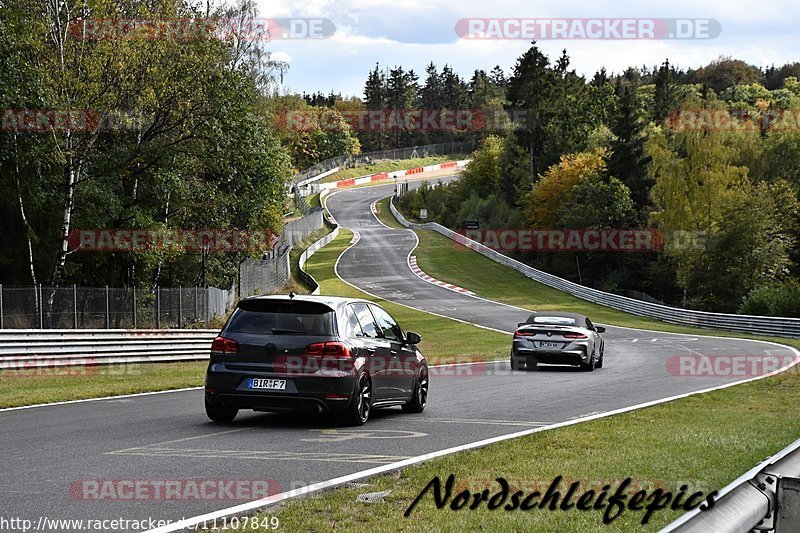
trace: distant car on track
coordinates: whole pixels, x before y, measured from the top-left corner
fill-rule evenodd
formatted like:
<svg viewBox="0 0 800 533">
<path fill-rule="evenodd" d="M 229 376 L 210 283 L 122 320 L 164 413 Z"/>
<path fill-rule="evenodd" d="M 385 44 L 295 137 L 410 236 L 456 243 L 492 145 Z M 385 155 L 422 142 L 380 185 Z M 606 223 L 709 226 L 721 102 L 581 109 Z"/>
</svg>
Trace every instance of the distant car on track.
<svg viewBox="0 0 800 533">
<path fill-rule="evenodd" d="M 322 296 L 288 296 L 248 297 L 241 301 L 212 345 L 205 387 L 205 407 L 208 418 L 220 422 L 231 422 L 241 408 L 262 411 L 304 410 L 338 414 L 347 424 L 360 425 L 366 422 L 373 407 L 401 406 L 405 412 L 423 412 L 427 402 L 429 379 L 427 361 L 416 346 L 422 339 L 414 332 L 405 333 L 396 322 L 381 306 L 364 300 Z"/>
<path fill-rule="evenodd" d="M 604 341 L 601 335 L 606 329 L 595 325 L 584 315 L 558 312 L 539 312 L 531 315 L 526 322 L 518 324 L 512 340 L 511 366 L 513 370 L 534 369 L 540 364 L 558 364 L 579 366 L 583 369 L 589 371 L 602 367 L 604 362 Z"/>
</svg>

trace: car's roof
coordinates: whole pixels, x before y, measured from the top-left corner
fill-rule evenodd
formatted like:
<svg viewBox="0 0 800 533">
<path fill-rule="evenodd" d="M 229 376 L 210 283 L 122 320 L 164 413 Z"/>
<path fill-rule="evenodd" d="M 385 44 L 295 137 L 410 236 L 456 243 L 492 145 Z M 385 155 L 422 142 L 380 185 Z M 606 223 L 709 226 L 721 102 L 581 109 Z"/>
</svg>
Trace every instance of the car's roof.
<svg viewBox="0 0 800 533">
<path fill-rule="evenodd" d="M 264 296 L 252 296 L 244 299 L 241 301 L 252 301 L 275 300 L 284 301 L 288 300 L 295 301 L 321 303 L 331 307 L 335 307 L 349 303 L 359 302 L 366 303 L 372 303 L 365 300 L 357 298 L 348 298 L 335 296 L 319 295 L 295 295 L 291 297 L 288 295 L 268 295 Z"/>
</svg>

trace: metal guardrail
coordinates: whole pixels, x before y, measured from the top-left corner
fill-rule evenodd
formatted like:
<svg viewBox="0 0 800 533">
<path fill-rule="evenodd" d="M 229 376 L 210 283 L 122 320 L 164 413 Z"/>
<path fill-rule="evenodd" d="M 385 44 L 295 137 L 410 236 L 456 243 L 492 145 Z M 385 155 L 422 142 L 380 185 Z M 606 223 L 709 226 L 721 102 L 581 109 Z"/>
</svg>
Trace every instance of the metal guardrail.
<svg viewBox="0 0 800 533">
<path fill-rule="evenodd" d="M 661 530 L 661 533 L 743 533 L 751 531 L 772 531 L 776 533 L 788 533 L 800 530 L 800 469 L 800 439 L 777 454 L 761 463 L 720 491 L 713 508 L 703 511 L 696 509 L 684 515 Z"/>
<path fill-rule="evenodd" d="M 211 343 L 218 330 L 193 330 L 0 330 L 0 369 L 11 370 L 21 370 L 43 367 L 56 367 L 148 362 L 167 362 L 209 359 Z"/>
<path fill-rule="evenodd" d="M 416 224 L 408 222 L 396 208 L 392 200 L 390 209 L 404 227 L 433 230 L 481 254 L 496 262 L 511 268 L 534 280 L 590 302 L 634 314 L 657 319 L 665 322 L 687 326 L 728 330 L 756 334 L 790 337 L 800 337 L 800 319 L 794 318 L 725 314 L 683 309 L 647 302 L 586 287 L 559 277 L 536 269 L 502 254 L 437 223 Z"/>
<path fill-rule="evenodd" d="M 334 240 L 339 234 L 340 227 L 336 225 L 331 233 L 328 234 L 317 241 L 304 251 L 299 258 L 299 269 L 300 275 L 308 286 L 313 287 L 312 294 L 316 295 L 320 294 L 320 289 L 319 284 L 304 268 L 307 261 L 314 253 Z"/>
</svg>

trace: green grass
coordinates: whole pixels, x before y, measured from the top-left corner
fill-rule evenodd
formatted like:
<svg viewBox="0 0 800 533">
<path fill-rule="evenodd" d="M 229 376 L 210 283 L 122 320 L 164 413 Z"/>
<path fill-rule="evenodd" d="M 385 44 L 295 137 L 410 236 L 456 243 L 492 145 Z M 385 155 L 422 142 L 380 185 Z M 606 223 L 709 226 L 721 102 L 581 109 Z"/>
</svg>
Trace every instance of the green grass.
<svg viewBox="0 0 800 533">
<path fill-rule="evenodd" d="M 320 197 L 319 193 L 307 197 L 306 201 L 311 208 L 315 207 L 321 207 L 320 198 Z"/>
<path fill-rule="evenodd" d="M 368 480 L 370 488 L 341 488 L 293 501 L 269 511 L 278 517 L 283 528 L 293 531 L 331 530 L 338 531 L 574 531 L 589 532 L 656 531 L 680 515 L 680 511 L 654 513 L 646 527 L 640 524 L 645 512 L 627 510 L 609 526 L 602 524 L 602 511 L 496 511 L 436 509 L 430 492 L 407 519 L 402 514 L 431 479 L 439 475 L 443 482 L 451 474 L 456 474 L 457 486 L 477 492 L 485 488 L 497 491 L 496 477 L 503 477 L 527 493 L 547 487 L 556 476 L 563 476 L 561 495 L 569 483 L 580 480 L 596 490 L 606 483 L 617 484 L 628 477 L 647 491 L 660 487 L 676 492 L 687 482 L 690 490 L 708 492 L 724 486 L 763 459 L 792 442 L 800 432 L 800 419 L 795 415 L 800 396 L 800 378 L 796 372 L 611 417 L 544 432 L 437 459 Z M 357 494 L 392 490 L 381 504 L 356 503 Z"/>
<path fill-rule="evenodd" d="M 400 229 L 404 229 L 404 228 L 393 215 L 389 205 L 391 197 L 388 197 L 381 200 L 376 203 L 376 213 L 379 220 L 391 228 Z"/>
<path fill-rule="evenodd" d="M 297 294 L 310 294 L 312 289 L 303 283 L 299 275 L 299 261 L 300 257 L 305 250 L 317 241 L 332 231 L 326 224 L 323 228 L 313 233 L 308 237 L 299 243 L 293 246 L 290 252 L 290 267 L 292 279 L 291 286 L 291 290 Z M 289 291 L 282 291 L 285 293 Z"/>
<path fill-rule="evenodd" d="M 364 176 L 382 172 L 389 172 L 437 164 L 449 161 L 461 160 L 467 157 L 462 154 L 451 154 L 442 156 L 433 156 L 422 158 L 387 161 L 380 161 L 372 164 L 345 169 L 340 170 L 320 180 L 320 183 L 325 183 Z"/>
<path fill-rule="evenodd" d="M 92 367 L 80 366 L 59 368 L 26 368 L 18 370 L 0 370 L 0 408 L 91 398 L 203 386 L 207 361 L 193 361 L 195 362 L 150 363 L 96 366 Z"/>
</svg>

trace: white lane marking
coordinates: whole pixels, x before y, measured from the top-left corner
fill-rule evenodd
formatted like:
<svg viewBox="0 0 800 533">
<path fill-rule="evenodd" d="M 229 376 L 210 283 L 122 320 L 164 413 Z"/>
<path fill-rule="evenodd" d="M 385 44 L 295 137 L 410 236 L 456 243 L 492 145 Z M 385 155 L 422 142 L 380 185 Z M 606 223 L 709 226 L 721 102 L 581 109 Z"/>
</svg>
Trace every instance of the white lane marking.
<svg viewBox="0 0 800 533">
<path fill-rule="evenodd" d="M 205 459 L 212 458 L 229 459 L 268 460 L 332 462 L 381 464 L 390 463 L 410 458 L 408 456 L 380 455 L 321 452 L 302 452 L 271 450 L 254 450 L 196 449 L 155 448 L 146 448 L 123 450 L 115 452 L 108 452 L 104 455 L 118 455 L 131 456 L 201 458 Z"/>
<path fill-rule="evenodd" d="M 197 390 L 201 390 L 205 387 L 195 387 L 176 389 L 157 391 L 138 393 L 123 395 L 111 396 L 54 402 L 21 406 L 4 408 L 0 409 L 0 412 L 3 412 L 53 406 L 66 405 L 78 403 L 92 402 L 123 399 L 143 396 L 163 394 L 183 392 Z"/>
<path fill-rule="evenodd" d="M 509 434 L 478 441 L 433 452 L 332 479 L 218 511 L 185 519 L 150 531 L 147 533 L 167 533 L 195 526 L 203 522 L 230 516 L 253 512 L 258 509 L 291 499 L 329 489 L 348 483 L 421 463 L 435 458 L 454 454 L 462 451 L 480 448 L 496 443 L 585 422 L 609 417 L 693 396 L 727 388 L 744 383 L 760 380 L 782 372 L 798 363 L 800 355 L 800 351 L 790 347 L 786 347 L 795 353 L 796 357 L 793 363 L 769 374 L 748 379 L 740 382 L 732 383 L 643 403 L 623 408 L 587 416 L 545 426 L 533 428 Z"/>
</svg>

